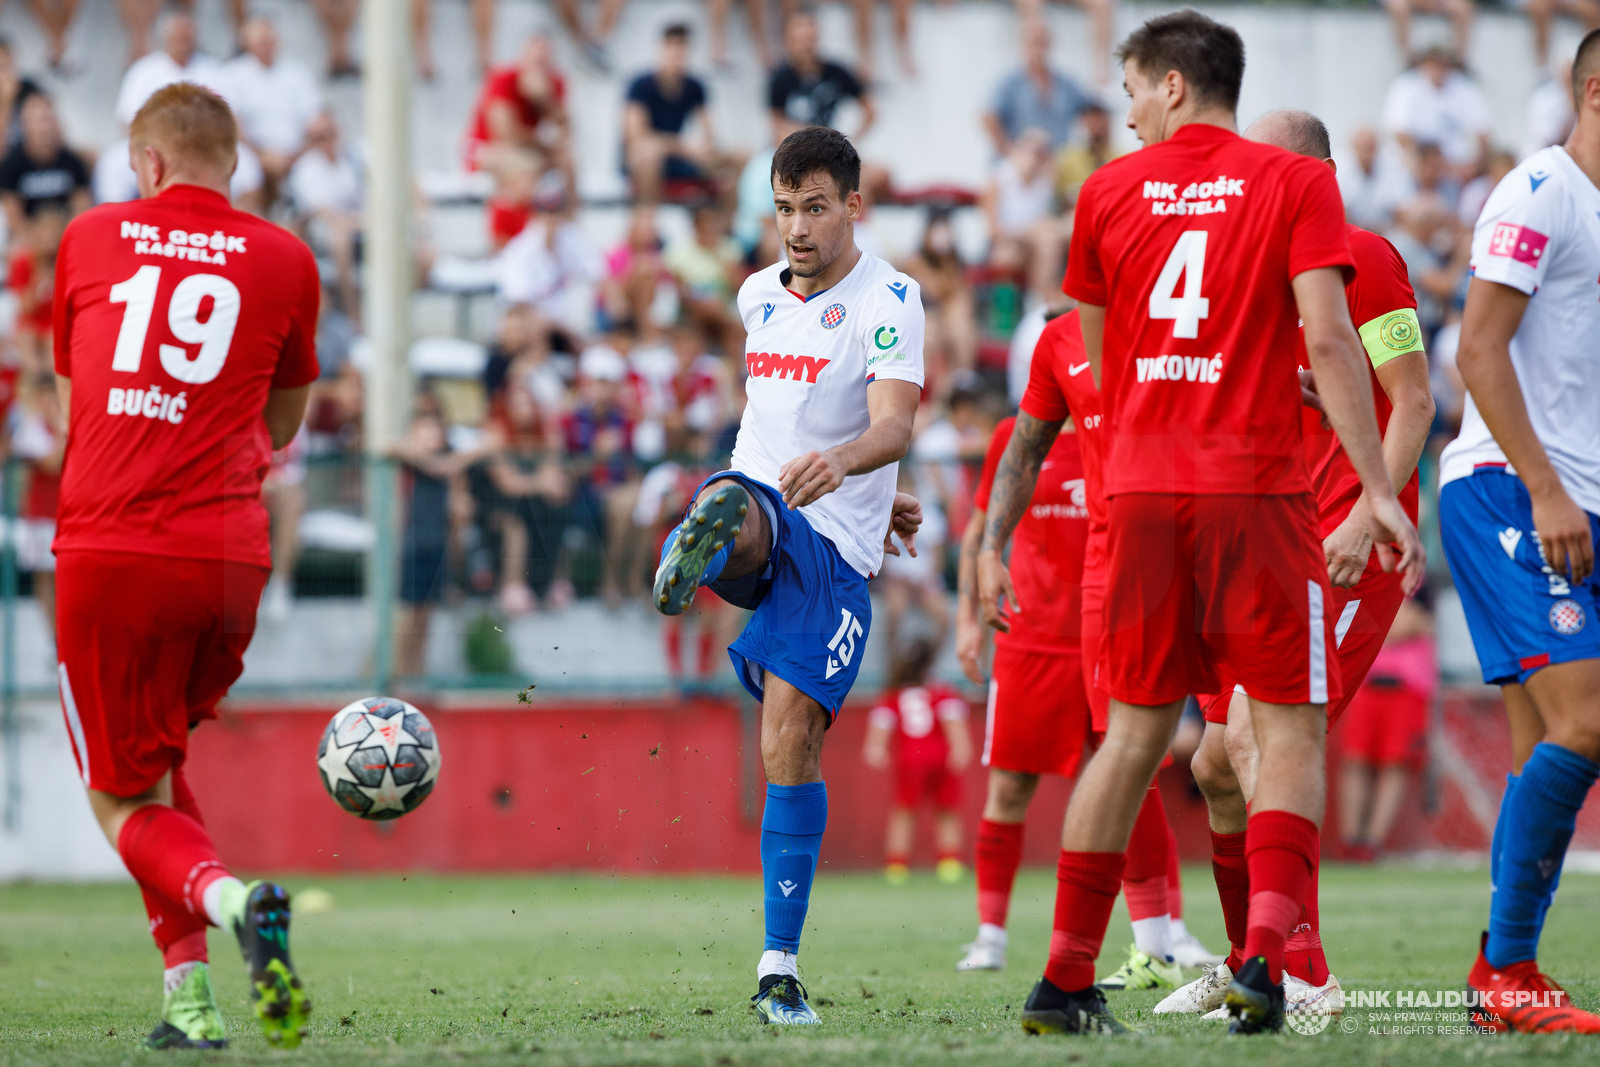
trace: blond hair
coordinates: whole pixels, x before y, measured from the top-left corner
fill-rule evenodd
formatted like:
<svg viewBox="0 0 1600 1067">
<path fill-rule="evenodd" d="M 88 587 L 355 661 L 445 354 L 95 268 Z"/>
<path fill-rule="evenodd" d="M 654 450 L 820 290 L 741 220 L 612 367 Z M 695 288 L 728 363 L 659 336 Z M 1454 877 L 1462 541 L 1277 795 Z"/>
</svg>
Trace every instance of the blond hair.
<svg viewBox="0 0 1600 1067">
<path fill-rule="evenodd" d="M 238 127 L 231 109 L 221 97 L 209 90 L 190 82 L 178 82 L 164 87 L 153 94 L 137 112 L 130 127 L 130 146 L 136 151 L 152 146 L 171 158 L 174 168 L 195 167 L 231 173 L 236 161 L 238 138 Z"/>
</svg>

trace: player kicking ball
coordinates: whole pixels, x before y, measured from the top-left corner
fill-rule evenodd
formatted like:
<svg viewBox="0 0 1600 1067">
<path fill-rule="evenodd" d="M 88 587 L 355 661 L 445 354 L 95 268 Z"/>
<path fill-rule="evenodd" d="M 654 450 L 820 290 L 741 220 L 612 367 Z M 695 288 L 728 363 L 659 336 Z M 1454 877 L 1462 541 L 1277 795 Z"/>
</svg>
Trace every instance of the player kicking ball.
<svg viewBox="0 0 1600 1067">
<path fill-rule="evenodd" d="M 1345 232 L 1356 269 L 1345 287 L 1346 303 L 1367 355 L 1386 468 L 1409 520 L 1416 522 L 1418 495 L 1417 463 L 1431 426 L 1434 410 L 1416 303 L 1403 259 L 1386 239 L 1347 223 Z M 1331 730 L 1364 681 L 1404 600 L 1401 574 L 1383 571 L 1372 548 L 1361 484 L 1335 435 L 1324 425 L 1320 408 L 1306 407 L 1302 419 L 1307 464 L 1316 498 L 1316 522 L 1332 588 L 1324 613 L 1334 619 L 1334 639 L 1344 696 L 1327 704 L 1327 731 Z M 1243 965 L 1248 924 L 1247 805 L 1255 794 L 1258 756 L 1248 698 L 1224 675 L 1221 694 L 1201 698 L 1207 726 L 1191 767 L 1209 808 L 1214 871 L 1231 945 L 1229 960 L 1159 1003 L 1154 1012 L 1199 1012 L 1218 1019 L 1228 1018 L 1223 1003 L 1230 981 Z M 1330 1015 L 1342 1011 L 1342 990 L 1328 967 L 1321 939 L 1317 896 L 1318 856 L 1312 854 L 1313 873 L 1300 914 L 1286 942 L 1284 983 L 1287 1011 Z M 1276 146 L 1333 165 L 1328 132 L 1320 120 L 1304 111 L 1280 110 L 1261 117 L 1244 133 L 1246 139 Z"/>
<path fill-rule="evenodd" d="M 1580 808 L 1600 771 L 1600 589 L 1594 573 L 1594 544 L 1600 533 L 1600 128 L 1600 30 L 1584 37 L 1572 66 L 1575 126 L 1566 143 L 1537 151 L 1506 176 L 1490 196 L 1475 228 L 1458 366 L 1469 393 L 1460 434 L 1442 453 L 1440 517 L 1444 546 L 1487 684 L 1500 684 L 1511 726 L 1513 764 L 1492 841 L 1490 924 L 1467 982 L 1474 1023 L 1488 1030 L 1600 1032 L 1600 1017 L 1580 1009 L 1537 965 L 1538 943 Z"/>
<path fill-rule="evenodd" d="M 1376 424 L 1367 361 L 1346 304 L 1344 285 L 1352 264 L 1334 173 L 1315 160 L 1239 137 L 1235 114 L 1244 68 L 1243 41 L 1230 28 L 1188 9 L 1149 20 L 1121 48 L 1131 127 L 1146 147 L 1097 169 L 1080 191 L 1064 290 L 1078 301 L 1086 358 L 1101 387 L 1109 438 L 1104 482 L 1109 508 L 1104 642 L 1097 668 L 1111 697 L 1107 737 L 1085 768 L 1067 809 L 1049 961 L 1022 1012 L 1021 1025 L 1032 1033 L 1122 1031 L 1093 982 L 1093 971 L 1125 866 L 1124 854 L 1141 802 L 1170 743 L 1188 693 L 1217 692 L 1225 675 L 1248 693 L 1260 768 L 1246 839 L 1250 897 L 1244 964 L 1226 993 L 1234 1033 L 1276 1030 L 1284 1019 L 1283 952 L 1310 880 L 1323 812 L 1325 705 L 1341 696 L 1327 566 L 1316 533 L 1316 506 L 1304 459 L 1296 359 L 1302 333 L 1324 409 L 1368 497 L 1369 530 L 1386 570 L 1399 566 L 1411 586 L 1422 579 L 1423 548 L 1391 485 Z"/>
<path fill-rule="evenodd" d="M 228 1040 L 208 971 L 206 927 L 216 925 L 236 935 L 248 969 L 254 1011 L 268 1042 L 285 1047 L 299 1045 L 312 1006 L 289 958 L 289 895 L 275 883 L 242 883 L 222 865 L 183 775 L 189 730 L 208 717 L 240 673 L 270 566 L 268 519 L 259 494 L 272 452 L 295 436 L 318 368 L 314 344 L 320 286 L 310 250 L 287 231 L 229 206 L 228 187 L 238 157 L 236 120 L 219 96 L 181 82 L 156 92 L 131 122 L 129 151 L 143 200 L 91 208 L 68 225 L 59 250 L 54 297 L 54 357 L 63 407 L 69 414 L 56 541 L 60 696 L 75 758 L 97 820 L 139 886 L 165 967 L 163 1015 L 146 1043 L 154 1048 L 222 1048 Z"/>
<path fill-rule="evenodd" d="M 737 301 L 747 333 L 747 401 L 729 470 L 710 477 L 665 545 L 653 587 L 658 611 L 678 615 L 702 585 L 755 614 L 728 652 L 741 682 L 762 705 L 761 752 L 768 783 L 761 838 L 766 933 L 753 1004 L 763 1022 L 817 1024 L 799 976 L 796 958 L 828 812 L 820 761 L 823 738 L 855 680 L 872 621 L 867 581 L 881 566 L 891 521 L 904 538 L 921 522 L 915 499 L 895 494 L 897 464 L 907 451 L 923 381 L 923 312 L 918 283 L 853 245 L 853 226 L 861 211 L 859 155 L 842 133 L 814 126 L 787 136 L 774 154 L 771 173 L 777 224 L 786 258 L 748 278 Z"/>
</svg>

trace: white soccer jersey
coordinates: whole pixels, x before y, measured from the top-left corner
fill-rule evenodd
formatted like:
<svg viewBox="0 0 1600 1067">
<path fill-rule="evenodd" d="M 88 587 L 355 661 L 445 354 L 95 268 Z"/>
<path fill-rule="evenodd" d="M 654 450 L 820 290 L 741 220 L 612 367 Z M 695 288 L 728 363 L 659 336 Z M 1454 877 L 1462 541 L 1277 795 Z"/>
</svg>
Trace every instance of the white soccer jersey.
<svg viewBox="0 0 1600 1067">
<path fill-rule="evenodd" d="M 739 291 L 738 308 L 746 330 L 747 402 L 730 468 L 777 489 L 780 468 L 793 458 L 853 441 L 869 428 L 867 388 L 875 379 L 896 379 L 923 385 L 924 315 L 918 283 L 878 258 L 864 252 L 850 273 L 834 286 L 805 299 L 782 284 L 788 264 L 783 260 L 749 277 Z M 896 486 L 898 463 L 846 479 L 839 488 L 799 511 L 819 533 L 831 540 L 851 567 L 868 577 L 880 569 Z"/>
<path fill-rule="evenodd" d="M 1510 353 L 1533 428 L 1571 498 L 1589 513 L 1600 513 L 1600 192 L 1559 145 L 1536 152 L 1506 176 L 1489 197 L 1475 228 L 1471 262 L 1475 277 L 1509 286 L 1531 296 L 1519 328 L 1510 343 Z M 1507 463 L 1469 395 L 1460 433 L 1441 456 L 1441 483 L 1469 476 L 1478 465 Z"/>
</svg>

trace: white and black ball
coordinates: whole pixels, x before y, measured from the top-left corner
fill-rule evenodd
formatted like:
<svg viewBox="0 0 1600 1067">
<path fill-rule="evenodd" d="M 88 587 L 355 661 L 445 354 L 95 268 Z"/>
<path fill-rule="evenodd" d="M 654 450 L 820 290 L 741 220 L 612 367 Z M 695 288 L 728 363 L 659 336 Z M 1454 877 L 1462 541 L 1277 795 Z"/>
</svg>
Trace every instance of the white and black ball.
<svg viewBox="0 0 1600 1067">
<path fill-rule="evenodd" d="M 334 714 L 319 743 L 317 762 L 324 788 L 344 810 L 365 819 L 381 821 L 397 818 L 418 808 L 434 788 L 440 769 L 440 752 L 435 732 L 427 717 L 414 706 L 394 698 L 374 697 L 355 701 Z"/>
</svg>

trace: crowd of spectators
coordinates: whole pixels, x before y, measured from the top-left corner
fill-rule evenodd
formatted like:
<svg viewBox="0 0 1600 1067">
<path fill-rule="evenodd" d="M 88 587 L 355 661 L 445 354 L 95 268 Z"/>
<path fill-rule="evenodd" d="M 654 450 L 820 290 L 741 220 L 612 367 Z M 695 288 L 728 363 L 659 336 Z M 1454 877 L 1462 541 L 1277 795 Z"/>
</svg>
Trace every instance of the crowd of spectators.
<svg viewBox="0 0 1600 1067">
<path fill-rule="evenodd" d="M 506 616 L 561 610 L 591 591 L 613 609 L 642 599 L 660 541 L 699 480 L 726 460 L 742 412 L 745 332 L 734 302 L 742 280 L 781 255 L 771 209 L 771 145 L 808 124 L 837 126 L 859 141 L 881 119 L 871 67 L 872 0 L 856 0 L 856 61 L 830 50 L 809 4 L 783 0 L 771 29 L 761 0 L 741 5 L 766 77 L 767 147 L 736 149 L 712 123 L 711 97 L 728 62 L 728 0 L 709 3 L 710 71 L 696 71 L 689 23 L 663 24 L 649 69 L 620 73 L 618 160 L 631 206 L 616 241 L 597 245 L 579 213 L 569 81 L 548 32 L 531 34 L 505 65 L 495 65 L 494 2 L 472 0 L 469 11 L 481 86 L 462 134 L 461 168 L 489 176 L 485 214 L 494 270 L 495 326 L 480 380 L 438 376 L 420 381 L 408 430 L 391 451 L 404 476 L 400 667 L 418 671 L 431 607 L 446 598 L 478 597 Z M 1087 72 L 1059 69 L 1039 0 L 1019 0 L 1017 66 L 983 92 L 981 124 L 993 151 L 984 182 L 972 189 L 910 199 L 881 160 L 865 160 L 859 246 L 878 252 L 871 209 L 894 202 L 922 212 L 920 239 L 894 264 L 919 280 L 927 313 L 928 384 L 904 481 L 928 512 L 919 559 L 891 559 L 880 579 L 892 640 L 943 639 L 955 543 L 969 513 L 974 473 L 995 423 L 1018 397 L 1033 334 L 1058 294 L 1079 188 L 1115 155 L 1109 86 L 1112 0 L 1076 0 L 1091 17 L 1095 59 Z M 242 133 L 234 203 L 296 229 L 317 253 L 326 285 L 318 343 L 324 366 L 304 433 L 275 460 L 265 494 L 274 522 L 275 572 L 263 605 L 269 621 L 287 617 L 302 549 L 297 534 L 319 502 L 360 506 L 357 466 L 316 473 L 325 457 L 351 458 L 363 450 L 361 250 L 364 162 L 323 99 L 326 81 L 359 73 L 349 45 L 358 0 L 311 0 L 329 46 L 322 70 L 284 51 L 273 21 L 232 0 L 237 53 L 213 57 L 200 50 L 191 4 L 119 0 L 131 54 L 113 110 L 123 130 L 153 91 L 182 78 L 213 88 L 235 108 Z M 1385 0 L 1405 48 L 1413 9 L 1455 17 L 1456 46 L 1424 48 L 1391 86 L 1376 122 L 1356 132 L 1339 175 L 1350 221 L 1388 236 L 1406 261 L 1428 335 L 1444 435 L 1459 414 L 1463 395 L 1453 364 L 1473 221 L 1494 184 L 1526 153 L 1566 137 L 1571 99 L 1559 68 L 1532 94 L 1521 145 L 1495 144 L 1484 94 L 1460 58 L 1473 30 L 1467 0 Z M 15 327 L 0 372 L 0 406 L 8 410 L 8 454 L 27 470 L 16 547 L 42 601 L 48 598 L 48 524 L 59 463 L 60 414 L 49 397 L 52 263 L 63 226 L 87 205 L 137 196 L 125 140 L 89 153 L 65 135 L 53 99 L 0 39 L 0 190 Z M 666 630 L 669 663 L 680 680 L 715 669 L 706 641 L 724 643 L 735 614 L 709 596 Z M 621 0 L 558 0 L 554 7 L 585 63 L 607 71 Z M 74 0 L 28 0 L 51 44 L 45 62 L 65 76 Z M 1541 51 L 1555 14 L 1600 21 L 1600 0 L 1529 0 Z M 413 0 L 416 70 L 431 78 L 431 0 Z M 891 0 L 901 67 L 914 74 L 907 0 Z M 956 220 L 974 207 L 985 234 L 981 256 L 964 258 Z M 685 667 L 684 630 L 698 632 L 700 655 Z"/>
</svg>

